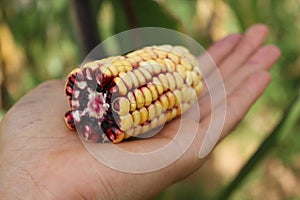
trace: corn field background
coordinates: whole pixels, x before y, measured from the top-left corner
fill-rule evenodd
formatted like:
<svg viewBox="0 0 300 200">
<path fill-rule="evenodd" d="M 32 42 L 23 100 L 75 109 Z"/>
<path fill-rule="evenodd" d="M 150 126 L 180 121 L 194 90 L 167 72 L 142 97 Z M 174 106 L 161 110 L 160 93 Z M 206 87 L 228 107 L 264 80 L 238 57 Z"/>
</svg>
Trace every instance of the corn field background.
<svg viewBox="0 0 300 200">
<path fill-rule="evenodd" d="M 300 73 L 300 0 L 185 0 L 61 0 L 51 1 L 29 0 L 0 0 L 0 119 L 5 113 L 21 96 L 40 83 L 49 79 L 63 79 L 73 67 L 80 64 L 90 50 L 103 40 L 117 33 L 133 28 L 147 26 L 163 27 L 177 30 L 190 36 L 206 47 L 221 38 L 231 33 L 242 32 L 253 23 L 265 23 L 270 27 L 270 33 L 267 42 L 277 45 L 282 50 L 282 57 L 272 71 L 273 81 L 261 99 L 256 103 L 247 116 L 238 127 L 214 152 L 209 160 L 199 171 L 188 178 L 172 186 L 158 196 L 156 200 L 191 199 L 231 199 L 235 200 L 260 199 L 278 199 L 295 200 L 300 198 L 300 102 L 299 95 Z"/>
</svg>

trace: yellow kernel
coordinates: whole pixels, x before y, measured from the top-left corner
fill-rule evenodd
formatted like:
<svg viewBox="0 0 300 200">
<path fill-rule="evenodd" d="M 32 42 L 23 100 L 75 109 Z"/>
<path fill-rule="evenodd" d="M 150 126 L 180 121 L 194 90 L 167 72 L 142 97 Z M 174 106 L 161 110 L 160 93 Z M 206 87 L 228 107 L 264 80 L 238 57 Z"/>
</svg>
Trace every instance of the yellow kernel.
<svg viewBox="0 0 300 200">
<path fill-rule="evenodd" d="M 148 106 L 147 110 L 148 108 L 148 121 L 150 121 L 154 118 L 156 117 L 156 106 L 154 104 L 150 104 L 152 105 Z"/>
<path fill-rule="evenodd" d="M 203 85 L 202 82 L 199 82 L 198 85 L 194 86 L 196 87 L 194 88 L 197 96 L 200 95 L 203 89 Z"/>
<path fill-rule="evenodd" d="M 170 91 L 165 94 L 167 96 L 168 100 L 168 109 L 172 109 L 174 107 L 176 99 L 174 94 Z"/>
<path fill-rule="evenodd" d="M 180 64 L 183 65 L 186 70 L 192 70 L 193 67 L 192 66 L 190 63 L 189 61 L 188 63 L 188 60 L 184 58 L 181 58 L 180 60 Z"/>
<path fill-rule="evenodd" d="M 128 74 L 129 73 L 121 72 L 119 75 L 119 76 L 125 84 L 127 87 L 129 91 L 133 86 L 133 84 L 131 80 L 132 80 Z"/>
<path fill-rule="evenodd" d="M 161 112 L 162 114 L 165 110 L 162 105 L 160 101 L 157 101 L 153 104 L 155 105 L 156 115 L 157 116 L 161 115 Z"/>
<path fill-rule="evenodd" d="M 129 57 L 125 59 L 131 64 L 131 69 L 132 67 L 132 66 L 136 66 L 139 61 L 138 61 L 133 57 Z M 128 70 L 129 71 L 132 69 Z"/>
<path fill-rule="evenodd" d="M 179 107 L 182 101 L 182 94 L 178 89 L 173 92 L 175 96 L 175 106 L 178 107 Z"/>
<path fill-rule="evenodd" d="M 160 98 L 159 98 L 162 105 L 165 111 L 166 110 L 169 108 L 169 101 L 167 96 L 165 95 L 161 95 Z"/>
<path fill-rule="evenodd" d="M 200 82 L 201 78 L 201 76 L 199 75 L 197 75 L 196 71 L 192 71 L 191 74 L 192 72 L 193 82 L 193 86 L 195 86 Z"/>
<path fill-rule="evenodd" d="M 142 59 L 147 61 L 147 60 L 151 59 L 151 55 L 150 55 L 144 51 L 142 53 L 138 53 L 139 57 L 140 55 Z"/>
<path fill-rule="evenodd" d="M 156 59 L 155 60 L 157 64 L 161 69 L 162 72 L 166 72 L 166 68 L 167 69 L 164 63 L 163 59 L 158 58 Z"/>
<path fill-rule="evenodd" d="M 176 69 L 176 67 L 173 61 L 167 58 L 163 60 L 165 64 L 165 66 L 166 66 L 168 71 L 170 72 L 174 72 Z"/>
<path fill-rule="evenodd" d="M 186 84 L 190 86 L 191 84 L 192 86 L 193 80 L 193 76 L 191 71 L 187 71 L 186 74 L 186 79 L 185 80 Z"/>
<path fill-rule="evenodd" d="M 136 110 L 133 112 L 132 111 L 132 116 L 134 124 L 134 126 L 136 126 L 140 124 L 141 120 L 140 112 Z"/>
<path fill-rule="evenodd" d="M 130 103 L 128 99 L 124 97 L 119 97 L 114 100 L 112 105 L 113 105 L 112 107 L 113 111 L 117 112 L 120 115 L 124 115 L 128 113 L 129 113 L 130 109 Z"/>
<path fill-rule="evenodd" d="M 122 133 L 118 134 L 117 139 L 116 137 L 114 141 L 113 142 L 113 143 L 117 143 L 121 142 L 124 138 L 125 137 L 125 133 L 124 132 L 120 132 Z"/>
<path fill-rule="evenodd" d="M 133 92 L 136 100 L 137 108 L 142 108 L 144 106 L 145 102 L 144 96 L 140 89 L 135 89 Z"/>
<path fill-rule="evenodd" d="M 112 76 L 112 74 L 110 70 L 108 70 L 106 66 L 102 66 L 101 65 L 100 70 L 105 76 L 110 77 Z"/>
<path fill-rule="evenodd" d="M 140 67 L 138 68 L 144 68 L 150 72 L 152 75 L 154 72 L 154 70 L 151 63 L 149 62 L 150 60 L 148 62 L 144 61 L 140 62 L 139 65 Z"/>
<path fill-rule="evenodd" d="M 188 102 L 189 100 L 189 95 L 188 88 L 189 87 L 185 86 L 181 89 L 182 97 L 182 101 L 184 102 Z"/>
<path fill-rule="evenodd" d="M 190 87 L 189 89 L 190 101 L 192 104 L 194 100 L 198 98 L 197 97 L 195 89 Z"/>
<path fill-rule="evenodd" d="M 147 84 L 148 89 L 151 91 L 152 99 L 154 101 L 156 101 L 158 97 L 158 95 L 155 84 L 154 84 L 151 82 Z"/>
<path fill-rule="evenodd" d="M 171 119 L 174 119 L 177 115 L 177 108 L 173 108 L 171 111 Z"/>
<path fill-rule="evenodd" d="M 126 95 L 127 93 L 127 89 L 124 83 L 120 77 L 115 77 L 114 80 L 118 88 L 120 94 L 122 95 Z"/>
<path fill-rule="evenodd" d="M 166 77 L 168 82 L 168 86 L 171 91 L 173 91 L 175 89 L 176 85 L 175 79 L 174 78 L 172 74 L 170 73 L 166 73 Z"/>
<path fill-rule="evenodd" d="M 182 77 L 179 73 L 180 72 L 174 72 L 173 75 L 175 79 L 176 84 L 176 88 L 181 89 L 183 87 L 184 83 L 184 81 Z"/>
<path fill-rule="evenodd" d="M 134 71 L 133 69 L 133 72 L 136 76 L 139 82 L 139 85 L 143 85 L 146 84 L 146 79 L 145 78 L 139 69 L 135 69 Z"/>
<path fill-rule="evenodd" d="M 144 98 L 144 105 L 147 106 L 151 104 L 152 102 L 152 98 L 151 91 L 146 87 L 142 87 L 141 90 L 143 94 Z"/>
<path fill-rule="evenodd" d="M 149 123 L 147 123 L 143 125 L 142 128 L 142 133 L 146 133 L 146 132 L 150 131 L 151 127 L 150 125 L 152 124 Z"/>
<path fill-rule="evenodd" d="M 167 77 L 166 78 L 165 74 L 159 74 L 158 77 L 163 87 L 163 90 L 166 91 L 169 89 Z"/>
<path fill-rule="evenodd" d="M 146 108 L 144 107 L 139 110 L 140 114 L 140 124 L 143 124 L 147 121 L 148 117 L 148 112 Z"/>
<path fill-rule="evenodd" d="M 157 92 L 158 92 L 158 95 L 161 95 L 163 93 L 164 89 L 164 88 L 161 82 L 158 77 L 153 77 L 153 83 L 155 84 Z"/>
<path fill-rule="evenodd" d="M 152 79 L 152 76 L 150 72 L 146 69 L 142 67 L 139 67 L 140 72 L 141 72 L 146 79 L 148 81 Z"/>
<path fill-rule="evenodd" d="M 122 63 L 122 60 L 118 60 L 114 61 L 110 64 L 115 67 L 116 67 L 117 71 L 120 72 L 125 72 L 126 71 L 125 67 Z M 109 68 L 110 70 L 110 67 Z"/>
<path fill-rule="evenodd" d="M 132 64 L 128 61 L 124 59 L 122 60 L 121 61 L 122 65 L 125 69 L 125 72 L 131 71 L 133 67 L 132 68 Z"/>
<path fill-rule="evenodd" d="M 145 52 L 153 59 L 157 58 L 159 56 L 151 49 L 145 49 Z"/>
<path fill-rule="evenodd" d="M 136 54 L 133 58 L 137 61 L 135 62 L 139 62 L 143 61 L 143 58 L 141 56 L 137 55 Z"/>
<path fill-rule="evenodd" d="M 154 63 L 155 62 L 151 63 L 154 73 L 155 74 L 159 74 L 161 72 L 162 68 L 163 65 L 160 65 L 160 64 L 156 62 Z"/>
<path fill-rule="evenodd" d="M 126 114 L 128 115 L 120 116 L 120 120 L 119 124 L 120 130 L 125 131 L 130 129 L 131 128 L 133 124 L 133 120 L 131 115 L 130 114 Z"/>
<path fill-rule="evenodd" d="M 113 63 L 109 65 L 108 68 L 111 72 L 113 76 L 117 76 L 119 72 L 116 66 L 117 65 L 114 65 Z"/>
<path fill-rule="evenodd" d="M 124 138 L 125 139 L 127 139 L 133 136 L 134 134 L 134 130 L 132 127 L 131 129 L 126 131 Z"/>
<path fill-rule="evenodd" d="M 178 64 L 180 60 L 178 56 L 173 53 L 168 53 L 168 58 L 170 58 L 173 62 L 174 64 Z"/>
<path fill-rule="evenodd" d="M 86 63 L 83 68 L 88 67 L 92 69 L 93 70 L 100 68 L 99 67 L 99 65 L 95 62 L 88 62 L 90 63 Z"/>
<path fill-rule="evenodd" d="M 129 75 L 129 76 L 133 84 L 133 87 L 137 88 L 139 86 L 139 82 L 136 76 L 133 72 L 130 71 L 126 73 Z"/>
<path fill-rule="evenodd" d="M 179 64 L 177 66 L 176 64 L 176 69 L 183 78 L 187 77 L 186 76 L 186 70 L 183 65 Z"/>
<path fill-rule="evenodd" d="M 136 105 L 137 107 L 136 102 L 136 101 L 135 97 L 132 92 L 129 92 L 127 95 L 127 97 L 130 103 L 130 111 L 132 111 L 136 110 Z"/>
<path fill-rule="evenodd" d="M 157 126 L 163 125 L 166 121 L 166 114 L 164 113 L 163 112 L 160 116 L 159 114 Z"/>
<path fill-rule="evenodd" d="M 156 53 L 159 58 L 166 58 L 167 54 L 167 52 L 163 50 L 157 49 L 152 50 Z"/>
<path fill-rule="evenodd" d="M 156 118 L 152 119 L 152 121 L 150 123 L 150 128 L 153 129 L 157 127 L 158 122 L 158 118 Z"/>
</svg>

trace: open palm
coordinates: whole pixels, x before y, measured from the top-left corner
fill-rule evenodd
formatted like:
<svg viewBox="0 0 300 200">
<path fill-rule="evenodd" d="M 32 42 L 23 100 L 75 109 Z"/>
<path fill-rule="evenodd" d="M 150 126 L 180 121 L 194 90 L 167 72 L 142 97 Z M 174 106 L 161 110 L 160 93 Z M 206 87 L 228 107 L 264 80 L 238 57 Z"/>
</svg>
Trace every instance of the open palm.
<svg viewBox="0 0 300 200">
<path fill-rule="evenodd" d="M 63 118 L 64 112 L 68 109 L 67 100 L 63 93 L 64 81 L 55 80 L 45 82 L 30 92 L 11 108 L 2 121 L 0 128 L 1 137 L 0 150 L 0 194 L 4 195 L 3 199 L 147 199 L 154 196 L 173 183 L 191 174 L 201 167 L 205 160 L 199 158 L 199 152 L 203 137 L 209 126 L 211 113 L 209 93 L 206 87 L 199 101 L 201 113 L 201 122 L 185 118 L 184 125 L 191 127 L 198 127 L 198 132 L 192 143 L 179 159 L 166 167 L 146 173 L 126 173 L 107 167 L 90 155 L 76 134 L 66 128 Z M 270 45 L 262 45 L 268 31 L 264 25 L 255 25 L 247 30 L 245 34 L 233 34 L 214 44 L 207 52 L 216 63 L 223 78 L 227 97 L 227 111 L 221 139 L 225 137 L 239 122 L 244 116 L 250 107 L 261 94 L 271 79 L 268 71 L 281 54 L 277 47 Z M 178 118 L 166 125 L 158 135 L 144 140 L 135 140 L 122 143 L 118 147 L 137 152 L 147 152 L 169 143 L 177 132 Z M 206 65 L 207 56 L 201 56 L 199 60 L 205 79 L 209 80 L 214 74 L 211 67 Z M 152 157 L 154 163 L 160 159 Z M 217 89 L 219 83 L 214 83 Z"/>
</svg>

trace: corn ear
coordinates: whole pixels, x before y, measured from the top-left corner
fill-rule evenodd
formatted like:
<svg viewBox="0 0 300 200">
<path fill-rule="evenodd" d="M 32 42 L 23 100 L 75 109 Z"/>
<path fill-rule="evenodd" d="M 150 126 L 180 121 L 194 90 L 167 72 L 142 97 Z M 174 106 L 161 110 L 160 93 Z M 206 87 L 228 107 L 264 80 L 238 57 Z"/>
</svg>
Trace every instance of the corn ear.
<svg viewBox="0 0 300 200">
<path fill-rule="evenodd" d="M 94 142 L 109 140 L 115 143 L 119 142 L 132 136 L 136 136 L 150 131 L 177 117 L 190 108 L 200 94 L 203 87 L 201 79 L 201 75 L 194 56 L 185 48 L 181 46 L 162 45 L 160 46 L 151 46 L 131 52 L 123 56 L 116 56 L 90 62 L 85 64 L 82 68 L 74 70 L 70 73 L 66 86 L 66 93 L 69 97 L 70 110 L 66 112 L 65 119 L 67 126 L 71 129 L 76 129 L 84 139 Z"/>
</svg>

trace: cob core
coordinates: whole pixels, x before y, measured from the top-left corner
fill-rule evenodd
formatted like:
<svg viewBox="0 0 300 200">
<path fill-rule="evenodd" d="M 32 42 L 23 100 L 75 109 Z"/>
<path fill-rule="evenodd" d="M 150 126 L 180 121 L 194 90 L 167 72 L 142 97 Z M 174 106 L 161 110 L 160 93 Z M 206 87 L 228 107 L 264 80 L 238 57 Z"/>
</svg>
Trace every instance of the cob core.
<svg viewBox="0 0 300 200">
<path fill-rule="evenodd" d="M 65 113 L 65 121 L 68 128 L 75 130 L 87 141 L 96 142 L 110 141 L 116 143 L 133 136 L 149 132 L 180 115 L 193 105 L 203 88 L 200 71 L 196 64 L 195 57 L 185 48 L 181 46 L 162 45 L 160 46 L 151 46 L 129 53 L 124 56 L 115 56 L 87 63 L 81 68 L 76 68 L 69 74 L 65 88 L 65 91 L 69 99 L 70 110 Z"/>
</svg>

